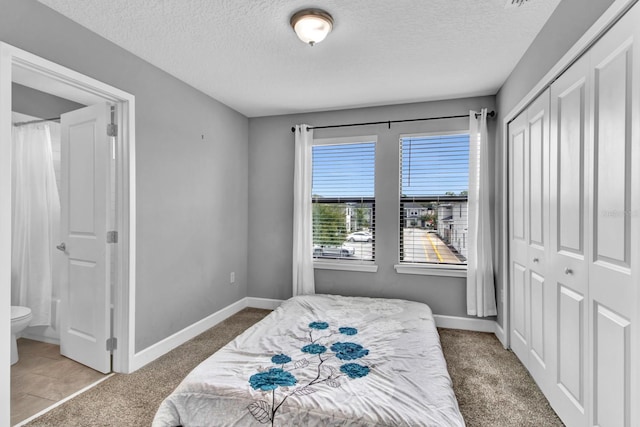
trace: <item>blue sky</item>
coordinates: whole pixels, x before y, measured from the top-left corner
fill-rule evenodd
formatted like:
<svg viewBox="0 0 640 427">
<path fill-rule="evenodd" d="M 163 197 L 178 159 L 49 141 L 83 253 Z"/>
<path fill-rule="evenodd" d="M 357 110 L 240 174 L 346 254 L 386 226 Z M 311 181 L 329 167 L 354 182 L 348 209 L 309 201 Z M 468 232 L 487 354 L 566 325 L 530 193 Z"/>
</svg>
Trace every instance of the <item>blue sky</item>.
<svg viewBox="0 0 640 427">
<path fill-rule="evenodd" d="M 469 134 L 457 134 L 453 135 L 410 137 L 402 137 L 402 194 L 410 197 L 443 195 L 447 192 L 458 194 L 468 189 Z M 334 145 L 319 145 L 313 147 L 313 160 L 314 164 L 312 190 L 312 194 L 327 197 L 374 197 L 374 178 L 375 142 L 365 143 Z"/>
</svg>

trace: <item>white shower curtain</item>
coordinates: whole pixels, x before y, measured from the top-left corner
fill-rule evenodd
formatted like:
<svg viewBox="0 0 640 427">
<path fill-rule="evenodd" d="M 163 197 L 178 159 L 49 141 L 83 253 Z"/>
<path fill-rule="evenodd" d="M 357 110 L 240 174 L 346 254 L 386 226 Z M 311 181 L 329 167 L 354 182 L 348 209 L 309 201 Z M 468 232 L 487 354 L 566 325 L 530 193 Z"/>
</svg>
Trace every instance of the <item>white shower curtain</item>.
<svg viewBox="0 0 640 427">
<path fill-rule="evenodd" d="M 293 296 L 311 294 L 315 293 L 313 258 L 312 213 L 311 191 L 312 169 L 313 130 L 308 125 L 302 124 L 295 127 L 295 155 L 294 178 L 293 247 Z"/>
<path fill-rule="evenodd" d="M 59 222 L 60 204 L 53 163 L 50 130 L 47 124 L 40 123 L 13 127 L 12 166 L 12 252 L 11 291 L 12 305 L 19 305 L 31 308 L 33 316 L 30 326 L 51 325 L 51 305 L 53 281 L 52 267 L 53 236 Z"/>
<path fill-rule="evenodd" d="M 481 110 L 478 118 L 475 111 L 470 111 L 469 201 L 468 220 L 469 246 L 467 265 L 467 314 L 481 317 L 497 315 L 496 306 L 492 253 L 492 243 L 489 190 L 491 186 L 488 159 L 487 108 Z"/>
</svg>

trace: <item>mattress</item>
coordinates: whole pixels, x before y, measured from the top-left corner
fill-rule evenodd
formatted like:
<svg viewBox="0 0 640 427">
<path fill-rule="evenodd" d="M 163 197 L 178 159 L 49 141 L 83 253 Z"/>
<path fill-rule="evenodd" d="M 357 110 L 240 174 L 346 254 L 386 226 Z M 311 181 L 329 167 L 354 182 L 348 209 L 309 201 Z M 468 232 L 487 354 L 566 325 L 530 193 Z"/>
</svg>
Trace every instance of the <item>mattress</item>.
<svg viewBox="0 0 640 427">
<path fill-rule="evenodd" d="M 464 426 L 448 372 L 431 310 L 428 305 L 402 300 L 324 295 L 308 295 L 291 298 L 195 368 L 161 404 L 153 421 L 153 426 L 382 426 Z"/>
</svg>

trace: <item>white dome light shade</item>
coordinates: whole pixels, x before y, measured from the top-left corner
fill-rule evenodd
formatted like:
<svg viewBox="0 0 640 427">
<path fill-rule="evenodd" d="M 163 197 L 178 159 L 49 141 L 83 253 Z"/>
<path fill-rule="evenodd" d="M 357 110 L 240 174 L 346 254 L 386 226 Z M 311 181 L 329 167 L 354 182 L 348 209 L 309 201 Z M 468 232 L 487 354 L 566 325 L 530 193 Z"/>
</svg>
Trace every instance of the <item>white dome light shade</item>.
<svg viewBox="0 0 640 427">
<path fill-rule="evenodd" d="M 325 39 L 328 34 L 332 29 L 333 25 L 333 19 L 330 14 L 324 11 L 316 9 L 306 9 L 295 13 L 291 18 L 290 23 L 300 40 L 312 46 L 316 43 L 320 42 Z"/>
</svg>

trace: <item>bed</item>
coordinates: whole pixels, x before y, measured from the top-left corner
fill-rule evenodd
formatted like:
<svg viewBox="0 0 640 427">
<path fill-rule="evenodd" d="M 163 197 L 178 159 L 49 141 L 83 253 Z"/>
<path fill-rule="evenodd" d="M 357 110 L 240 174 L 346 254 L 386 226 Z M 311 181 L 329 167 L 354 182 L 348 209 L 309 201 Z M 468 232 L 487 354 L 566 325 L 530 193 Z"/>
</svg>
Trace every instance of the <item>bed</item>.
<svg viewBox="0 0 640 427">
<path fill-rule="evenodd" d="M 153 426 L 340 426 L 464 426 L 443 355 L 431 310 L 427 305 L 403 300 L 325 295 L 307 295 L 291 298 L 263 319 L 197 366 L 161 404 L 154 418 Z"/>
</svg>

